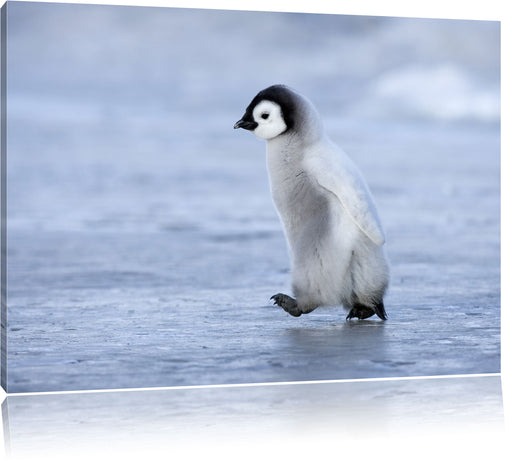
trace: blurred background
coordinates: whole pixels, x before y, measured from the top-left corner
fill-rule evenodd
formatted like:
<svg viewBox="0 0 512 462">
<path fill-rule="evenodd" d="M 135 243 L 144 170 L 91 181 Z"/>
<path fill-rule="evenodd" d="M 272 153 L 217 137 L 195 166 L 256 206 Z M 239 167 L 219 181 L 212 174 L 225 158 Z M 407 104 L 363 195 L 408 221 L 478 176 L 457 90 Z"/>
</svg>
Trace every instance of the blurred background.
<svg viewBox="0 0 512 462">
<path fill-rule="evenodd" d="M 8 76 L 9 388 L 10 392 L 345 378 L 499 372 L 500 362 L 500 26 L 499 22 L 326 15 L 8 2 Z M 297 321 L 269 305 L 269 297 L 289 286 L 287 247 L 268 190 L 263 141 L 232 128 L 258 90 L 275 83 L 287 83 L 315 103 L 332 138 L 341 145 L 361 168 L 374 194 L 385 227 L 393 280 L 387 300 L 388 323 L 363 323 L 347 328 L 342 310 L 319 310 Z"/>
<path fill-rule="evenodd" d="M 236 224 L 220 210 L 227 206 L 245 208 L 238 198 L 247 192 L 237 188 L 252 180 L 251 190 L 259 186 L 262 196 L 268 187 L 251 169 L 263 170 L 264 145 L 243 133 L 233 133 L 232 126 L 257 91 L 275 83 L 286 83 L 309 97 L 318 107 L 333 138 L 348 149 L 354 138 L 364 135 L 366 141 L 382 145 L 372 153 L 367 174 L 379 176 L 379 162 L 388 162 L 384 138 L 392 132 L 400 130 L 402 139 L 415 136 L 414 130 L 440 129 L 451 123 L 450 133 L 477 124 L 479 128 L 498 131 L 500 116 L 500 26 L 493 22 L 175 9 L 14 2 L 9 7 L 9 166 L 11 178 L 9 221 L 11 228 L 19 225 L 50 229 L 149 227 L 155 229 L 187 223 L 198 226 L 220 222 L 223 229 Z M 205 200 L 204 193 L 227 196 L 218 201 Z M 412 145 L 409 161 L 414 168 L 418 156 Z M 193 189 L 177 202 L 169 199 L 183 193 L 183 187 Z M 465 161 L 455 152 L 456 162 Z M 255 215 L 247 209 L 247 220 Z M 186 185 L 179 180 L 187 174 Z"/>
</svg>

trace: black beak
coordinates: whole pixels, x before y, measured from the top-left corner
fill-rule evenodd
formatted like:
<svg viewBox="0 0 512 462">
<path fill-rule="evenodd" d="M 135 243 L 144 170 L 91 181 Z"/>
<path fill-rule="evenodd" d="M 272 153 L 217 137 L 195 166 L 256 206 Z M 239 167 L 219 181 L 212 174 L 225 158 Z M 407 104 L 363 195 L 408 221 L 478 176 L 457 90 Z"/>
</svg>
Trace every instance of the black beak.
<svg viewBox="0 0 512 462">
<path fill-rule="evenodd" d="M 255 122 L 249 121 L 243 120 L 245 119 L 240 119 L 240 120 L 236 122 L 233 128 L 236 129 L 241 128 L 249 130 L 253 130 L 259 125 Z"/>
</svg>

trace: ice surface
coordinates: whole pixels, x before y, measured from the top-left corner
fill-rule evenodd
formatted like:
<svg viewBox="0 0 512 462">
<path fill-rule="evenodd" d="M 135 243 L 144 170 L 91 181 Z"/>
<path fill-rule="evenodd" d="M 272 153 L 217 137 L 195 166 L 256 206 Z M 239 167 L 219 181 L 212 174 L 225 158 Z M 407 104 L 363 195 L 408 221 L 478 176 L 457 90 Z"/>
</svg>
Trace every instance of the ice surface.
<svg viewBox="0 0 512 462">
<path fill-rule="evenodd" d="M 499 24 L 490 22 L 427 20 L 48 4 L 9 3 L 8 138 L 8 386 L 10 392 L 184 385 L 498 372 L 500 368 L 500 231 Z M 342 308 L 323 308 L 295 320 L 269 302 L 271 294 L 289 290 L 289 262 L 281 227 L 269 196 L 263 142 L 231 128 L 257 91 L 279 81 L 295 87 L 314 101 L 333 139 L 342 145 L 364 172 L 378 204 L 386 232 L 393 279 L 386 301 L 389 321 L 345 322 Z"/>
</svg>

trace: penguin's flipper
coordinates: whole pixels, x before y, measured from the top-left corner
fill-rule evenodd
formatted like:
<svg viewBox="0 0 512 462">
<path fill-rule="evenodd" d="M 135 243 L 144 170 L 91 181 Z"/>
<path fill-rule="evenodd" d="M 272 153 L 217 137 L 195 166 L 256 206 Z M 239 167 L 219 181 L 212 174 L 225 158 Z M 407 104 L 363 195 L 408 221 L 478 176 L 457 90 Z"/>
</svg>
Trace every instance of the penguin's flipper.
<svg viewBox="0 0 512 462">
<path fill-rule="evenodd" d="M 308 159 L 308 169 L 321 187 L 334 194 L 353 221 L 368 238 L 378 246 L 384 245 L 385 236 L 372 195 L 357 168 L 349 158 L 342 152 L 334 151 Z"/>
</svg>

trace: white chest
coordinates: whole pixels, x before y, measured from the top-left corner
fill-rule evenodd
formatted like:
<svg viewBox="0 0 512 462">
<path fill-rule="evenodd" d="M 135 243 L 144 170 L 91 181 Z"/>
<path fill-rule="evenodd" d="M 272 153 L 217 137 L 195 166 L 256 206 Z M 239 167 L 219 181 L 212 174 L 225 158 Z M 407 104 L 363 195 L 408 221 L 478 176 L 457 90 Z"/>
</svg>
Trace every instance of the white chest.
<svg viewBox="0 0 512 462">
<path fill-rule="evenodd" d="M 325 191 L 319 186 L 317 181 L 305 167 L 304 154 L 295 148 L 293 150 L 287 145 L 273 145 L 269 143 L 267 147 L 267 165 L 272 197 L 276 207 L 286 228 L 290 233 L 298 225 L 302 226 L 308 222 L 319 219 L 319 215 L 329 214 L 329 198 Z"/>
</svg>

